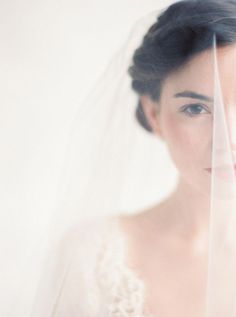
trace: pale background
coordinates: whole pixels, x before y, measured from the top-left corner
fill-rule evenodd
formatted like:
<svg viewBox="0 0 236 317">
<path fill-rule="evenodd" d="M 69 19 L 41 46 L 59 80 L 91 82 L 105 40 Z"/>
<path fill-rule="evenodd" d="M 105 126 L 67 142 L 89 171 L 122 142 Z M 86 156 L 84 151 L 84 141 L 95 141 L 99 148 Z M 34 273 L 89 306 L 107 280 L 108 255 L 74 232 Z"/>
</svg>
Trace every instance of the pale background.
<svg viewBox="0 0 236 317">
<path fill-rule="evenodd" d="M 0 162 L 1 194 L 1 203 L 11 210 L 17 205 L 23 208 L 25 203 L 32 204 L 32 208 L 40 209 L 40 200 L 45 206 L 45 200 L 52 201 L 59 169 L 62 162 L 64 146 L 71 118 L 76 111 L 80 100 L 84 97 L 98 77 L 114 53 L 127 37 L 135 21 L 146 14 L 171 1 L 144 0 L 122 0 L 118 1 L 102 0 L 76 0 L 44 0 L 38 1 L 24 0 L 18 1 L 9 0 L 0 2 L 0 18 L 1 22 L 0 33 L 0 61 L 1 65 L 0 80 L 1 88 L 0 92 L 1 108 L 0 140 L 1 148 Z M 20 186 L 23 179 L 27 179 L 29 186 L 26 193 L 25 189 Z M 37 198 L 39 185 L 41 200 Z"/>
<path fill-rule="evenodd" d="M 30 237 L 37 236 L 35 230 L 39 232 L 44 225 L 43 214 L 53 206 L 67 139 L 71 121 L 80 103 L 105 67 L 110 59 L 126 38 L 135 22 L 146 14 L 168 4 L 171 1 L 147 0 L 121 0 L 117 1 L 105 0 L 19 0 L 1 0 L 0 5 L 0 87 L 1 114 L 0 119 L 0 230 L 1 265 L 0 270 L 1 288 L 0 292 L 2 303 L 0 308 L 1 316 L 26 316 L 27 308 L 19 295 L 30 303 L 31 289 L 26 287 L 21 279 L 23 272 L 29 280 L 35 276 L 28 260 L 38 253 L 37 247 L 34 255 L 26 247 Z M 25 292 L 26 296 L 16 291 Z"/>
</svg>

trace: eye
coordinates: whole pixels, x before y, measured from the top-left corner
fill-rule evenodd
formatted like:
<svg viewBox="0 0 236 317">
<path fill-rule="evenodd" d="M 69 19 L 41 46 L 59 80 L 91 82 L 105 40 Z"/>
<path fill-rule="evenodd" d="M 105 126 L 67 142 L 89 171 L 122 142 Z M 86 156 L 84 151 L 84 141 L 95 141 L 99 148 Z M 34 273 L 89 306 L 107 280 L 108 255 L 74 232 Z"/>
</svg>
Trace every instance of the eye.
<svg viewBox="0 0 236 317">
<path fill-rule="evenodd" d="M 180 112 L 182 112 L 187 115 L 192 117 L 194 116 L 198 116 L 198 115 L 210 113 L 206 108 L 206 107 L 200 104 L 190 104 L 192 105 L 188 105 L 181 108 Z"/>
</svg>

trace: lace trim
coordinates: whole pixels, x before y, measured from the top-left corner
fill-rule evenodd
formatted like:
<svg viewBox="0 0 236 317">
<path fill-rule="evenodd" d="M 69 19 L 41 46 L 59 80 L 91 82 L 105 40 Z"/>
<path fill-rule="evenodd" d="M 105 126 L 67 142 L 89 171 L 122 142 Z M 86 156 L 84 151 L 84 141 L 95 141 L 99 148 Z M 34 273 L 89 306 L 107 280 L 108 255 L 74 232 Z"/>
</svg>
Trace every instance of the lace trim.
<svg viewBox="0 0 236 317">
<path fill-rule="evenodd" d="M 104 315 L 110 317 L 155 317 L 144 313 L 144 304 L 146 292 L 144 283 L 128 266 L 126 263 L 126 256 L 127 254 L 125 237 L 121 230 L 118 218 L 112 218 L 114 219 L 109 219 L 107 227 L 108 228 L 105 232 L 101 249 L 98 255 L 96 272 L 97 282 L 101 290 L 101 294 L 105 295 L 104 301 L 106 304 Z"/>
</svg>

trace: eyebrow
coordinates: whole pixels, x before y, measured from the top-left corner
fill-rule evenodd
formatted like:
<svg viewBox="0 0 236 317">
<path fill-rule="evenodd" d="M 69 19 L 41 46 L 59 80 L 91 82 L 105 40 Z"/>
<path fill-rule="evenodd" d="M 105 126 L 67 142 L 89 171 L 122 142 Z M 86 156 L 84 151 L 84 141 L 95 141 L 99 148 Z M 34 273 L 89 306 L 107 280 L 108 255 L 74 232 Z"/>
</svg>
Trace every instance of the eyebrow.
<svg viewBox="0 0 236 317">
<path fill-rule="evenodd" d="M 190 98 L 194 99 L 197 99 L 209 102 L 213 102 L 213 98 L 212 98 L 208 96 L 204 95 L 191 91 L 185 91 L 178 93 L 173 96 L 177 98 L 184 97 Z"/>
</svg>

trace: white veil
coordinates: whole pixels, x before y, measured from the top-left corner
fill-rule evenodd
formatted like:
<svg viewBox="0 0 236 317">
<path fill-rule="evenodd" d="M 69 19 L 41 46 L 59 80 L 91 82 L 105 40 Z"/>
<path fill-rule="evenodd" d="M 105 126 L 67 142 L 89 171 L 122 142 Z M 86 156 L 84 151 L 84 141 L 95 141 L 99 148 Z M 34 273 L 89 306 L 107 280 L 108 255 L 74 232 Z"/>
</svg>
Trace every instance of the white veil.
<svg viewBox="0 0 236 317">
<path fill-rule="evenodd" d="M 62 172 L 57 191 L 57 197 L 54 206 L 47 206 L 40 216 L 34 217 L 33 210 L 25 210 L 21 217 L 22 222 L 31 229 L 25 235 L 25 240 L 17 240 L 18 232 L 6 234 L 7 228 L 1 233 L 1 240 L 4 248 L 2 254 L 2 279 L 8 289 L 14 288 L 17 295 L 0 308 L 1 316 L 35 316 L 53 316 L 54 309 L 68 272 L 76 247 L 73 243 L 69 244 L 66 257 L 62 261 L 58 270 L 58 256 L 61 244 L 68 232 L 73 232 L 77 225 L 98 217 L 112 215 L 119 213 L 134 213 L 145 209 L 158 203 L 175 188 L 177 177 L 177 172 L 170 158 L 164 142 L 140 127 L 135 116 L 138 97 L 131 88 L 131 80 L 127 71 L 132 59 L 134 50 L 139 46 L 144 35 L 160 13 L 159 11 L 152 13 L 137 23 L 125 44 L 115 56 L 87 99 L 78 106 L 77 114 L 72 123 Z M 213 81 L 215 81 L 214 122 L 212 127 L 214 132 L 212 158 L 212 183 L 210 221 L 208 274 L 207 278 L 206 317 L 236 317 L 236 280 L 235 267 L 236 261 L 235 230 L 236 218 L 234 214 L 236 197 L 234 163 L 232 158 L 220 82 L 221 78 L 217 68 L 217 55 L 215 49 L 212 61 L 216 71 Z M 229 166 L 230 181 L 224 181 L 218 174 L 218 166 L 223 164 Z M 13 270 L 8 263 L 13 260 L 15 266 L 22 262 L 22 267 Z M 13 246 L 14 253 L 6 260 L 7 250 Z M 4 295 L 4 283 L 1 291 Z M 224 156 L 222 163 L 222 151 Z"/>
<path fill-rule="evenodd" d="M 54 289 L 46 293 L 51 286 L 48 280 L 53 277 L 58 264 L 58 256 L 57 252 L 52 256 L 53 250 L 60 250 L 60 244 L 66 234 L 76 228 L 77 224 L 86 223 L 93 219 L 124 213 L 133 213 L 141 209 L 146 208 L 167 195 L 174 185 L 176 180 L 176 172 L 167 152 L 165 144 L 151 135 L 140 127 L 135 116 L 135 111 L 137 104 L 137 96 L 131 89 L 131 82 L 128 73 L 128 68 L 131 62 L 133 52 L 140 43 L 144 34 L 156 18 L 158 12 L 154 12 L 138 21 L 125 44 L 112 59 L 109 65 L 88 97 L 79 107 L 73 122 L 68 144 L 62 178 L 58 191 L 58 203 L 52 216 L 48 232 L 47 248 L 49 251 L 46 257 L 46 267 L 43 272 L 43 277 L 39 285 L 39 295 L 36 295 L 36 301 L 32 316 L 46 316 L 54 311 L 58 297 L 61 291 L 61 286 L 64 282 L 64 277 L 67 273 L 67 269 L 74 254 L 73 243 L 69 243 L 71 248 L 60 273 L 56 278 L 56 287 L 52 282 Z M 156 178 L 163 179 L 157 191 L 156 185 Z M 50 299 L 53 292 L 54 298 Z"/>
</svg>

